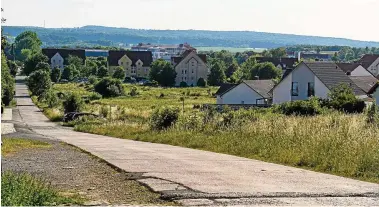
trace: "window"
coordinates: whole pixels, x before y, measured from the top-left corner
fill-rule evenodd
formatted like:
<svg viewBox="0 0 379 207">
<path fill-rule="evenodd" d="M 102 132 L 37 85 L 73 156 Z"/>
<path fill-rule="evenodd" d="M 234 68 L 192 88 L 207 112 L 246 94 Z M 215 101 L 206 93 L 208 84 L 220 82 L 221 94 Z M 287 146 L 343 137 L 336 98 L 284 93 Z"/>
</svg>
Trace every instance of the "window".
<svg viewBox="0 0 379 207">
<path fill-rule="evenodd" d="M 182 69 L 182 74 L 184 74 L 184 71 Z"/>
<path fill-rule="evenodd" d="M 194 77 L 192 77 L 191 79 L 193 82 L 194 78 Z"/>
<path fill-rule="evenodd" d="M 299 95 L 298 82 L 292 82 L 291 93 L 292 96 L 298 96 Z"/>
<path fill-rule="evenodd" d="M 123 65 L 123 62 L 121 62 L 121 65 Z"/>
<path fill-rule="evenodd" d="M 194 70 L 192 68 L 192 73 L 194 73 Z"/>
<path fill-rule="evenodd" d="M 53 60 L 53 63 L 55 63 L 55 60 Z"/>
<path fill-rule="evenodd" d="M 187 73 L 186 69 L 185 71 L 184 71 L 186 75 Z"/>
<path fill-rule="evenodd" d="M 59 63 L 61 63 L 61 60 L 59 60 Z"/>
<path fill-rule="evenodd" d="M 195 64 L 196 63 L 192 62 L 192 66 L 195 66 Z"/>
<path fill-rule="evenodd" d="M 314 82 L 308 82 L 308 97 L 314 96 L 315 95 Z"/>
</svg>

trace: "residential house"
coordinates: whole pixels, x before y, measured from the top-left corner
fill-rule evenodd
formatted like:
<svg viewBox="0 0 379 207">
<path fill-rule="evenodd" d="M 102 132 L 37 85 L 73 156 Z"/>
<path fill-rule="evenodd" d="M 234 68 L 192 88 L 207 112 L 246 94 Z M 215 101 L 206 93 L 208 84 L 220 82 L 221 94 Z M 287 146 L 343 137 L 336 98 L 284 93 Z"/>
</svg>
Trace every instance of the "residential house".
<svg viewBox="0 0 379 207">
<path fill-rule="evenodd" d="M 363 67 L 360 63 L 337 63 L 337 65 L 340 69 L 344 71 L 346 75 L 351 76 L 373 76 L 370 72 Z"/>
<path fill-rule="evenodd" d="M 379 78 L 379 54 L 367 54 L 363 56 L 358 62 L 359 63 L 366 69 L 376 77 Z"/>
<path fill-rule="evenodd" d="M 152 61 L 152 53 L 149 51 L 124 51 L 122 50 L 118 51 L 114 51 L 110 50 L 108 53 L 108 66 L 110 73 L 112 73 L 116 67 L 120 66 L 124 68 L 126 72 L 126 77 L 143 78 L 148 78 Z"/>
<path fill-rule="evenodd" d="M 349 77 L 355 84 L 356 85 L 361 89 L 367 94 L 369 94 L 370 91 L 375 85 L 378 81 L 373 75 L 369 76 L 349 76 Z"/>
<path fill-rule="evenodd" d="M 86 59 L 85 50 L 81 49 L 65 49 L 47 48 L 43 48 L 42 51 L 42 53 L 48 57 L 51 68 L 55 68 L 57 67 L 61 69 L 63 69 L 65 65 L 68 65 L 68 58 L 71 54 L 71 56 L 76 56 L 82 59 L 84 65 Z"/>
<path fill-rule="evenodd" d="M 333 62 L 302 62 L 274 87 L 272 91 L 273 99 L 273 104 L 279 104 L 290 101 L 299 100 L 306 100 L 313 96 L 323 98 L 327 98 L 330 91 L 335 87 L 342 83 L 346 84 L 351 87 L 356 96 L 360 98 L 366 98 L 367 96 L 365 92 L 360 88 Z"/>
<path fill-rule="evenodd" d="M 379 105 L 379 82 L 378 82 L 369 90 L 368 94 L 370 94 L 374 99 L 377 105 Z"/>
<path fill-rule="evenodd" d="M 222 85 L 216 93 L 217 97 L 217 104 L 223 104 L 232 105 L 236 104 L 255 105 L 264 105 L 271 104 L 272 100 L 272 95 L 271 97 L 270 91 L 274 86 L 274 82 L 271 80 L 245 80 L 241 83 L 236 85 L 231 84 L 227 85 Z"/>
<path fill-rule="evenodd" d="M 209 70 L 207 63 L 207 58 L 205 54 L 197 54 L 197 52 L 193 50 L 186 50 L 181 56 L 173 57 L 172 56 L 171 61 L 177 74 L 175 82 L 176 82 L 175 86 L 179 86 L 181 82 L 185 82 L 189 86 L 197 86 L 197 83 L 200 78 L 207 80 L 208 75 L 210 71 Z"/>
<path fill-rule="evenodd" d="M 159 45 L 147 43 L 148 44 L 139 43 L 138 45 L 130 47 L 132 51 L 150 51 L 152 52 L 153 60 L 154 61 L 158 59 L 163 59 L 167 61 L 171 61 L 171 57 L 180 55 L 184 53 L 185 51 L 190 50 L 197 50 L 186 43 L 177 45 Z"/>
</svg>

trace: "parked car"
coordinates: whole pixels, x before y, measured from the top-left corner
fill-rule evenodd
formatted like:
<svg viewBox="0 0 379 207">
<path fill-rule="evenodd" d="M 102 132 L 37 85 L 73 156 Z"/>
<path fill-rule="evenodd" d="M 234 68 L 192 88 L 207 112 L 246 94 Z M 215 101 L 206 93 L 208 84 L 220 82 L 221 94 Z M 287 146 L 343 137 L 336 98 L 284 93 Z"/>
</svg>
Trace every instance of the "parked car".
<svg viewBox="0 0 379 207">
<path fill-rule="evenodd" d="M 87 116 L 96 118 L 99 117 L 98 115 L 90 113 L 73 112 L 68 112 L 70 113 L 66 113 L 63 118 L 63 122 L 67 122 L 74 121 L 74 120 L 79 118 L 80 117 Z"/>
</svg>

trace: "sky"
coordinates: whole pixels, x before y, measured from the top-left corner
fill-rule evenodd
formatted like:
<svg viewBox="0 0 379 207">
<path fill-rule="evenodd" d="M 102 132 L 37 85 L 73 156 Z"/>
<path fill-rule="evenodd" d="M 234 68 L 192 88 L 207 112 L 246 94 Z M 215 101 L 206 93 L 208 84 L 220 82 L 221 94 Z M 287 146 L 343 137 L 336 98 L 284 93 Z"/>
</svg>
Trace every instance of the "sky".
<svg viewBox="0 0 379 207">
<path fill-rule="evenodd" d="M 370 41 L 379 41 L 379 0 L 1 0 L 1 6 L 4 10 L 1 15 L 7 19 L 6 25 L 21 26 L 44 26 L 49 28 L 72 27 L 79 27 L 87 25 L 95 25 L 144 29 L 189 29 L 235 31 L 253 31 L 294 34 L 345 38 Z"/>
</svg>

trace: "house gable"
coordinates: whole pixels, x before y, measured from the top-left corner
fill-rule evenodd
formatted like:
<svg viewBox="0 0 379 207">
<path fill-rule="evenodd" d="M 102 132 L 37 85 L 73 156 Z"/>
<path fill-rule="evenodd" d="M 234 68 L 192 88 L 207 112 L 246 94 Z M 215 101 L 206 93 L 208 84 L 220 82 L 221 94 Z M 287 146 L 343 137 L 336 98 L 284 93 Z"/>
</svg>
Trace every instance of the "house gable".
<svg viewBox="0 0 379 207">
<path fill-rule="evenodd" d="M 373 75 L 362 66 L 360 64 L 358 67 L 351 72 L 350 76 L 371 76 Z"/>
<path fill-rule="evenodd" d="M 255 104 L 259 103 L 259 99 L 263 99 L 263 97 L 245 83 L 244 82 L 232 88 L 228 91 L 219 97 L 219 101 L 223 102 L 218 104 Z"/>
<path fill-rule="evenodd" d="M 132 64 L 132 60 L 126 55 L 122 56 L 118 61 L 118 65 L 123 67 L 125 68 L 127 66 L 131 66 Z"/>
<path fill-rule="evenodd" d="M 57 67 L 61 69 L 63 69 L 64 63 L 64 59 L 59 53 L 58 51 L 51 59 L 50 62 L 51 60 L 50 64 L 51 68 L 53 68 Z"/>
</svg>

